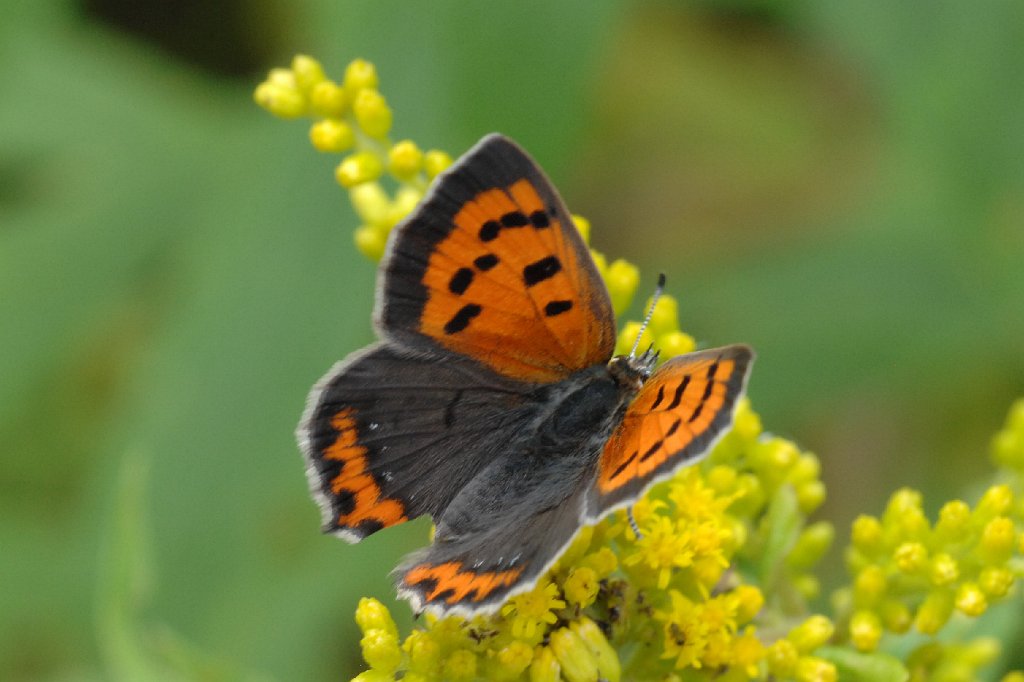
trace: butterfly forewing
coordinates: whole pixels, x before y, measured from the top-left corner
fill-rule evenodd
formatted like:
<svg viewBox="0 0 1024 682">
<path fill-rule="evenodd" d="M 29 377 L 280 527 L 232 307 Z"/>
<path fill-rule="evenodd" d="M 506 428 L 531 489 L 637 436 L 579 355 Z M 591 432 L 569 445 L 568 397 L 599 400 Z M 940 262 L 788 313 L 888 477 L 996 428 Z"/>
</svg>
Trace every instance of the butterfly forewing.
<svg viewBox="0 0 1024 682">
<path fill-rule="evenodd" d="M 599 462 L 597 482 L 597 508 L 590 514 L 595 517 L 620 504 L 635 499 L 654 481 L 668 475 L 684 463 L 692 462 L 704 455 L 730 426 L 737 401 L 743 393 L 753 354 L 750 348 L 741 344 L 679 356 L 668 361 L 653 374 L 630 405 L 621 423 L 606 443 Z"/>
<path fill-rule="evenodd" d="M 608 294 L 589 253 L 558 194 L 533 161 L 519 147 L 505 138 L 494 134 L 484 139 L 440 179 L 422 205 L 395 231 L 386 258 L 377 315 L 382 333 L 398 340 L 422 337 L 448 351 L 473 358 L 501 375 L 528 382 L 554 382 L 577 370 L 608 361 L 614 346 L 614 321 Z"/>
<path fill-rule="evenodd" d="M 298 435 L 305 454 L 310 487 L 322 510 L 324 530 L 354 542 L 377 530 L 426 514 L 440 514 L 464 485 L 499 455 L 501 450 L 517 433 L 522 422 L 534 408 L 525 399 L 525 386 L 499 378 L 465 358 L 451 357 L 441 363 L 383 344 L 359 352 L 334 368 L 313 390 Z"/>
</svg>

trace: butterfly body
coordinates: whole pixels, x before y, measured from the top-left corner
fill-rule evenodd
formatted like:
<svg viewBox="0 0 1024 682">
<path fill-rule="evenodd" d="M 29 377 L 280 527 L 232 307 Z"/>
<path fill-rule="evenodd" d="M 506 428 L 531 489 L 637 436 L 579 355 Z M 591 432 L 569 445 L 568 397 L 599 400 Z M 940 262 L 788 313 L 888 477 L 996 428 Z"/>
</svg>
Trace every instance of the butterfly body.
<svg viewBox="0 0 1024 682">
<path fill-rule="evenodd" d="M 533 161 L 507 138 L 488 136 L 439 179 L 421 206 L 394 232 L 381 268 L 375 317 L 381 341 L 339 363 L 313 389 L 299 431 L 311 488 L 322 509 L 325 530 L 355 542 L 379 529 L 429 514 L 437 525 L 433 545 L 409 557 L 397 570 L 399 592 L 418 609 L 468 613 L 492 610 L 510 596 L 532 586 L 582 526 L 632 501 L 654 482 L 702 455 L 727 428 L 738 396 L 742 393 L 752 354 L 746 346 L 731 346 L 674 358 L 655 371 L 656 353 L 611 358 L 616 332 L 607 290 L 561 199 Z"/>
</svg>

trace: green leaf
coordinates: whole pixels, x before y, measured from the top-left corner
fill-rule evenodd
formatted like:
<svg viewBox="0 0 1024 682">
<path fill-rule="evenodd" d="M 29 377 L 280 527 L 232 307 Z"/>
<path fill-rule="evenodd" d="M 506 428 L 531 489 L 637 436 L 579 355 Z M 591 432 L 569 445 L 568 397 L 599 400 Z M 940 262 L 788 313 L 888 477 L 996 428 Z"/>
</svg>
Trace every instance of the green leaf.
<svg viewBox="0 0 1024 682">
<path fill-rule="evenodd" d="M 759 572 L 762 583 L 769 591 L 777 586 L 782 577 L 786 558 L 797 541 L 804 519 L 800 512 L 795 492 L 791 485 L 781 485 L 769 504 L 768 510 L 762 523 L 765 544 L 759 565 Z"/>
<path fill-rule="evenodd" d="M 834 664 L 838 672 L 838 678 L 846 682 L 902 682 L 909 679 L 909 672 L 899 660 L 888 654 L 877 652 L 868 654 L 859 652 L 845 647 L 827 646 L 814 650 L 816 655 Z"/>
</svg>

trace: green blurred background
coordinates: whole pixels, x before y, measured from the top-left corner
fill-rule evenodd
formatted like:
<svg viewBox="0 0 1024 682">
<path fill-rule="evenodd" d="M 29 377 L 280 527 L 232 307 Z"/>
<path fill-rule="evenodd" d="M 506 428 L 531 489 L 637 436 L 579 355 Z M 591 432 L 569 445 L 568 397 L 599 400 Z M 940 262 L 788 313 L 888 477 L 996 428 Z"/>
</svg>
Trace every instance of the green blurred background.
<svg viewBox="0 0 1024 682">
<path fill-rule="evenodd" d="M 932 512 L 948 497 L 970 494 L 991 475 L 987 442 L 1024 386 L 1024 6 L 1019 2 L 755 2 L 430 2 L 65 0 L 33 3 L 1 0 L 0 10 L 0 406 L 0 680 L 25 680 L 182 679 L 340 680 L 359 668 L 353 611 L 360 594 L 391 598 L 387 570 L 427 536 L 423 520 L 353 546 L 321 536 L 292 433 L 310 386 L 334 361 L 369 341 L 374 269 L 350 247 L 355 218 L 331 176 L 336 157 L 319 156 L 307 143 L 305 124 L 278 122 L 252 104 L 251 91 L 267 70 L 301 51 L 318 56 L 336 78 L 351 57 L 372 59 L 397 118 L 393 135 L 459 154 L 486 132 L 499 130 L 519 140 L 547 168 L 573 210 L 591 218 L 597 248 L 641 264 L 646 292 L 660 269 L 679 299 L 684 328 L 707 344 L 748 341 L 760 352 L 749 392 L 767 427 L 822 455 L 831 497 L 820 515 L 837 522 L 841 544 L 857 512 L 879 512 L 891 490 L 907 484 L 924 489 Z M 829 586 L 843 578 L 835 556 L 823 576 Z"/>
</svg>

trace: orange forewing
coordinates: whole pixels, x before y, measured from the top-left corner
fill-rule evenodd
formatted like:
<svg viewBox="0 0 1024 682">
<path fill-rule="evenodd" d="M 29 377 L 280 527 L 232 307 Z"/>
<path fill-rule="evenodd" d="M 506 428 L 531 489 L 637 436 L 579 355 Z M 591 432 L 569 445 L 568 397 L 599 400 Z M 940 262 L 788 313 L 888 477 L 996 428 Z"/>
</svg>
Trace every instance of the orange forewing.
<svg viewBox="0 0 1024 682">
<path fill-rule="evenodd" d="M 533 382 L 559 381 L 572 371 L 608 361 L 615 333 L 610 320 L 594 312 L 605 294 L 579 261 L 590 256 L 571 242 L 567 231 L 576 229 L 568 217 L 543 202 L 536 187 L 525 177 L 506 188 L 494 188 L 482 191 L 462 206 L 453 219 L 455 229 L 435 246 L 422 280 L 430 294 L 421 316 L 420 330 L 452 351 L 472 357 L 502 375 Z"/>
<path fill-rule="evenodd" d="M 621 424 L 606 444 L 601 457 L 597 485 L 600 495 L 612 495 L 625 486 L 649 479 L 671 465 L 703 454 L 710 439 L 729 423 L 729 416 L 742 387 L 750 357 L 750 351 L 743 347 L 733 347 L 716 351 L 709 351 L 673 359 L 653 375 L 630 406 Z"/>
<path fill-rule="evenodd" d="M 329 483 L 334 496 L 348 496 L 352 501 L 350 511 L 341 513 L 335 521 L 339 527 L 357 528 L 365 522 L 378 523 L 384 528 L 407 520 L 404 507 L 401 501 L 385 497 L 368 470 L 367 449 L 359 444 L 358 432 L 353 408 L 345 408 L 331 418 L 331 425 L 338 434 L 336 440 L 323 451 L 323 459 L 343 462 L 342 470 Z"/>
</svg>

